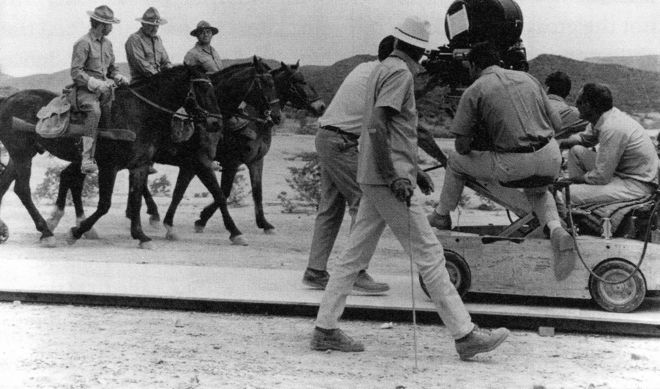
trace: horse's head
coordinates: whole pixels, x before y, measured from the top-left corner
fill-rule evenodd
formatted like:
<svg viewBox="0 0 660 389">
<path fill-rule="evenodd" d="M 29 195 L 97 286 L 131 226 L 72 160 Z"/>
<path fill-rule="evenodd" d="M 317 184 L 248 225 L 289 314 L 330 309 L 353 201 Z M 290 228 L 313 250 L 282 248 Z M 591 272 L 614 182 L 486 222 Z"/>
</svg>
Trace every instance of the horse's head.
<svg viewBox="0 0 660 389">
<path fill-rule="evenodd" d="M 270 73 L 269 67 L 258 57 L 254 55 L 253 59 L 254 77 L 251 87 L 246 96 L 244 101 L 251 106 L 267 120 L 271 120 L 276 124 L 280 123 L 281 119 L 281 109 L 273 77 Z"/>
<path fill-rule="evenodd" d="M 296 108 L 301 109 L 306 109 L 316 116 L 322 115 L 326 108 L 325 104 L 312 86 L 308 84 L 299 69 L 299 61 L 295 64 L 290 66 L 282 62 L 280 68 L 271 71 L 275 82 L 275 87 L 283 105 L 289 102 Z"/>
</svg>

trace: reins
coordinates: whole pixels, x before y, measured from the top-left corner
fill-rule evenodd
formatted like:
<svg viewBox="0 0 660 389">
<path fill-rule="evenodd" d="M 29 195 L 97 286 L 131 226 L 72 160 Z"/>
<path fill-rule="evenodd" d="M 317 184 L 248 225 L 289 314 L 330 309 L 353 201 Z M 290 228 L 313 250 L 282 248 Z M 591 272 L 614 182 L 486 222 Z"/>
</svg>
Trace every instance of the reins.
<svg viewBox="0 0 660 389">
<path fill-rule="evenodd" d="M 204 114 L 200 115 L 194 115 L 178 113 L 172 110 L 162 106 L 150 100 L 139 93 L 132 88 L 129 87 L 128 90 L 135 96 L 146 104 L 163 112 L 165 112 L 171 115 L 175 115 L 189 119 L 195 120 L 201 117 L 204 118 L 209 116 L 218 119 L 222 119 L 222 115 L 210 113 L 204 109 L 200 108 Z M 190 79 L 190 83 L 197 82 L 207 82 L 211 84 L 210 80 L 204 79 L 202 78 Z"/>
</svg>

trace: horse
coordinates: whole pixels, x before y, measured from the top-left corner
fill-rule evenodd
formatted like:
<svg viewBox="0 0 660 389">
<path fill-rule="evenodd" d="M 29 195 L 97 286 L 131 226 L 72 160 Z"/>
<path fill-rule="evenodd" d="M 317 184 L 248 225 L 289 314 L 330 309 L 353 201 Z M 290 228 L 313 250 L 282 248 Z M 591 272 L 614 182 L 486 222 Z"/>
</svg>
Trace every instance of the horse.
<svg viewBox="0 0 660 389">
<path fill-rule="evenodd" d="M 228 137 L 219 147 L 216 159 L 222 167 L 221 187 L 226 196 L 230 195 L 234 179 L 241 164 L 246 164 L 250 177 L 257 227 L 269 234 L 274 232 L 275 227 L 266 220 L 263 209 L 262 198 L 262 178 L 264 159 L 269 150 L 271 143 L 271 128 L 263 125 L 255 125 L 257 138 L 253 140 L 242 137 Z M 325 111 L 325 104 L 312 86 L 308 84 L 299 69 L 299 62 L 289 66 L 281 61 L 281 67 L 271 70 L 275 83 L 275 87 L 282 106 L 288 104 L 298 109 L 304 109 L 318 117 Z M 194 222 L 195 231 L 201 233 L 217 208 L 214 204 L 210 204 L 201 211 L 199 219 Z"/>
<path fill-rule="evenodd" d="M 262 175 L 264 158 L 270 148 L 272 136 L 271 130 L 272 126 L 266 123 L 250 123 L 250 127 L 255 131 L 257 138 L 253 139 L 228 133 L 219 144 L 215 159 L 222 166 L 221 186 L 226 198 L 230 195 L 234 179 L 240 165 L 245 164 L 248 168 L 251 184 L 257 226 L 267 234 L 274 233 L 274 226 L 267 221 L 264 214 L 262 200 Z M 325 110 L 325 105 L 311 85 L 307 84 L 302 74 L 299 70 L 299 63 L 290 66 L 281 61 L 281 67 L 269 71 L 273 77 L 280 104 L 291 104 L 294 108 L 306 110 L 319 117 Z M 178 239 L 172 228 L 171 221 L 182 196 L 173 196 L 173 200 L 168 209 L 164 223 L 168 231 L 166 238 L 174 240 Z M 206 223 L 218 207 L 213 203 L 204 208 L 200 215 L 200 219 L 195 222 L 195 231 L 199 233 L 203 232 Z M 148 211 L 152 219 L 159 220 L 158 209 L 150 194 L 146 191 L 144 195 Z M 230 239 L 234 245 L 248 245 L 247 240 L 241 235 L 232 235 Z M 184 179 L 183 184 L 186 188 L 190 180 L 186 172 L 181 170 L 177 182 L 177 187 Z"/>
<path fill-rule="evenodd" d="M 153 76 L 145 82 L 129 87 L 120 87 L 115 92 L 116 97 L 109 117 L 102 118 L 101 128 L 126 129 L 133 133 L 135 138 L 132 142 L 98 137 L 95 155 L 99 169 L 99 199 L 96 211 L 70 230 L 66 241 L 71 244 L 92 228 L 95 223 L 109 211 L 117 172 L 121 169 L 129 169 L 129 201 L 134 209 L 139 210 L 143 190 L 146 185 L 148 168 L 154 155 L 158 151 L 170 149 L 174 146 L 168 132 L 161 130 L 169 127 L 170 116 L 180 107 L 185 107 L 189 119 L 194 120 L 196 131 L 221 132 L 221 118 L 215 91 L 208 77 L 196 69 L 185 66 L 176 66 Z M 42 138 L 32 131 L 21 128 L 35 125 L 37 111 L 58 95 L 49 91 L 36 89 L 19 91 L 0 102 L 0 140 L 5 145 L 10 157 L 6 170 L 0 177 L 0 202 L 10 185 L 15 180 L 14 190 L 27 210 L 41 235 L 40 242 L 43 246 L 54 247 L 56 243 L 52 232 L 32 201 L 29 184 L 32 160 L 36 153 L 46 151 L 59 158 L 80 163 L 80 138 L 73 136 L 54 138 Z M 131 216 L 131 236 L 140 242 L 139 247 L 151 248 L 151 240 L 142 230 L 139 212 L 133 212 Z M 8 227 L 0 219 L 0 231 L 4 237 L 8 236 Z M 202 143 L 207 137 L 195 136 Z M 209 169 L 209 176 L 215 179 L 213 172 Z M 188 155 L 181 155 L 192 161 Z"/>
<path fill-rule="evenodd" d="M 269 68 L 255 56 L 252 62 L 232 66 L 209 76 L 218 96 L 219 108 L 224 116 L 236 114 L 239 105 L 243 102 L 257 108 L 258 118 L 247 118 L 255 122 L 268 123 L 272 120 L 279 122 L 280 116 L 278 101 L 275 97 L 274 80 L 268 72 Z M 213 144 L 213 151 L 205 154 L 211 157 L 204 162 L 204 175 L 200 176 L 200 171 L 162 152 L 154 155 L 154 162 L 179 166 L 180 171 L 174 191 L 172 202 L 178 204 L 191 180 L 197 175 L 214 197 L 214 204 L 221 208 L 225 225 L 230 234 L 230 240 L 241 235 L 226 207 L 226 199 L 211 169 L 211 162 L 216 153 L 214 148 L 222 142 L 217 138 L 206 145 Z M 84 176 L 78 175 L 79 165 L 72 164 L 62 171 L 56 206 L 48 224 L 55 227 L 64 213 L 67 191 L 71 190 L 77 217 L 84 214 L 81 195 Z M 155 224 L 160 220 L 157 207 L 147 187 L 142 191 L 147 205 L 147 212 L 151 215 L 150 223 Z M 166 238 L 172 240 L 178 239 L 173 224 L 174 210 L 163 221 L 167 231 Z M 126 212 L 128 218 L 133 212 L 129 202 Z"/>
</svg>

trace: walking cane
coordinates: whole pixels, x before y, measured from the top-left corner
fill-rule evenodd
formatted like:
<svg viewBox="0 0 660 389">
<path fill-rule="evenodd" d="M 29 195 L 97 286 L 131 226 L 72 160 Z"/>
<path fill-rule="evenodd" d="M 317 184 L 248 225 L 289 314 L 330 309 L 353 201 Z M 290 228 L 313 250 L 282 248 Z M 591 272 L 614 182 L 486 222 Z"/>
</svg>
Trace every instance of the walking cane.
<svg viewBox="0 0 660 389">
<path fill-rule="evenodd" d="M 417 331 L 416 312 L 416 308 L 414 294 L 414 287 L 413 264 L 413 257 L 411 237 L 411 220 L 409 208 L 407 206 L 407 214 L 408 236 L 408 248 L 410 264 L 410 286 L 412 306 L 413 330 L 414 358 L 414 365 L 413 372 L 418 372 L 418 362 L 417 339 Z"/>
</svg>

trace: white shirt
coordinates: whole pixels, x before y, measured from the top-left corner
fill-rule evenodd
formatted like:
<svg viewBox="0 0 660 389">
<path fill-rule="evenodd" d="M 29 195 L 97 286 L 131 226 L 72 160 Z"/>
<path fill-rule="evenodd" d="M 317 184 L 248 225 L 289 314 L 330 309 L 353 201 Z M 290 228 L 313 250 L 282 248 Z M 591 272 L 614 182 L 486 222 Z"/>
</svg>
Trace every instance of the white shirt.
<svg viewBox="0 0 660 389">
<path fill-rule="evenodd" d="M 380 62 L 376 60 L 363 63 L 354 68 L 343 81 L 325 112 L 323 116 L 319 119 L 319 126 L 333 126 L 350 133 L 360 135 L 364 114 L 366 91 L 367 83 L 372 72 Z"/>
</svg>

